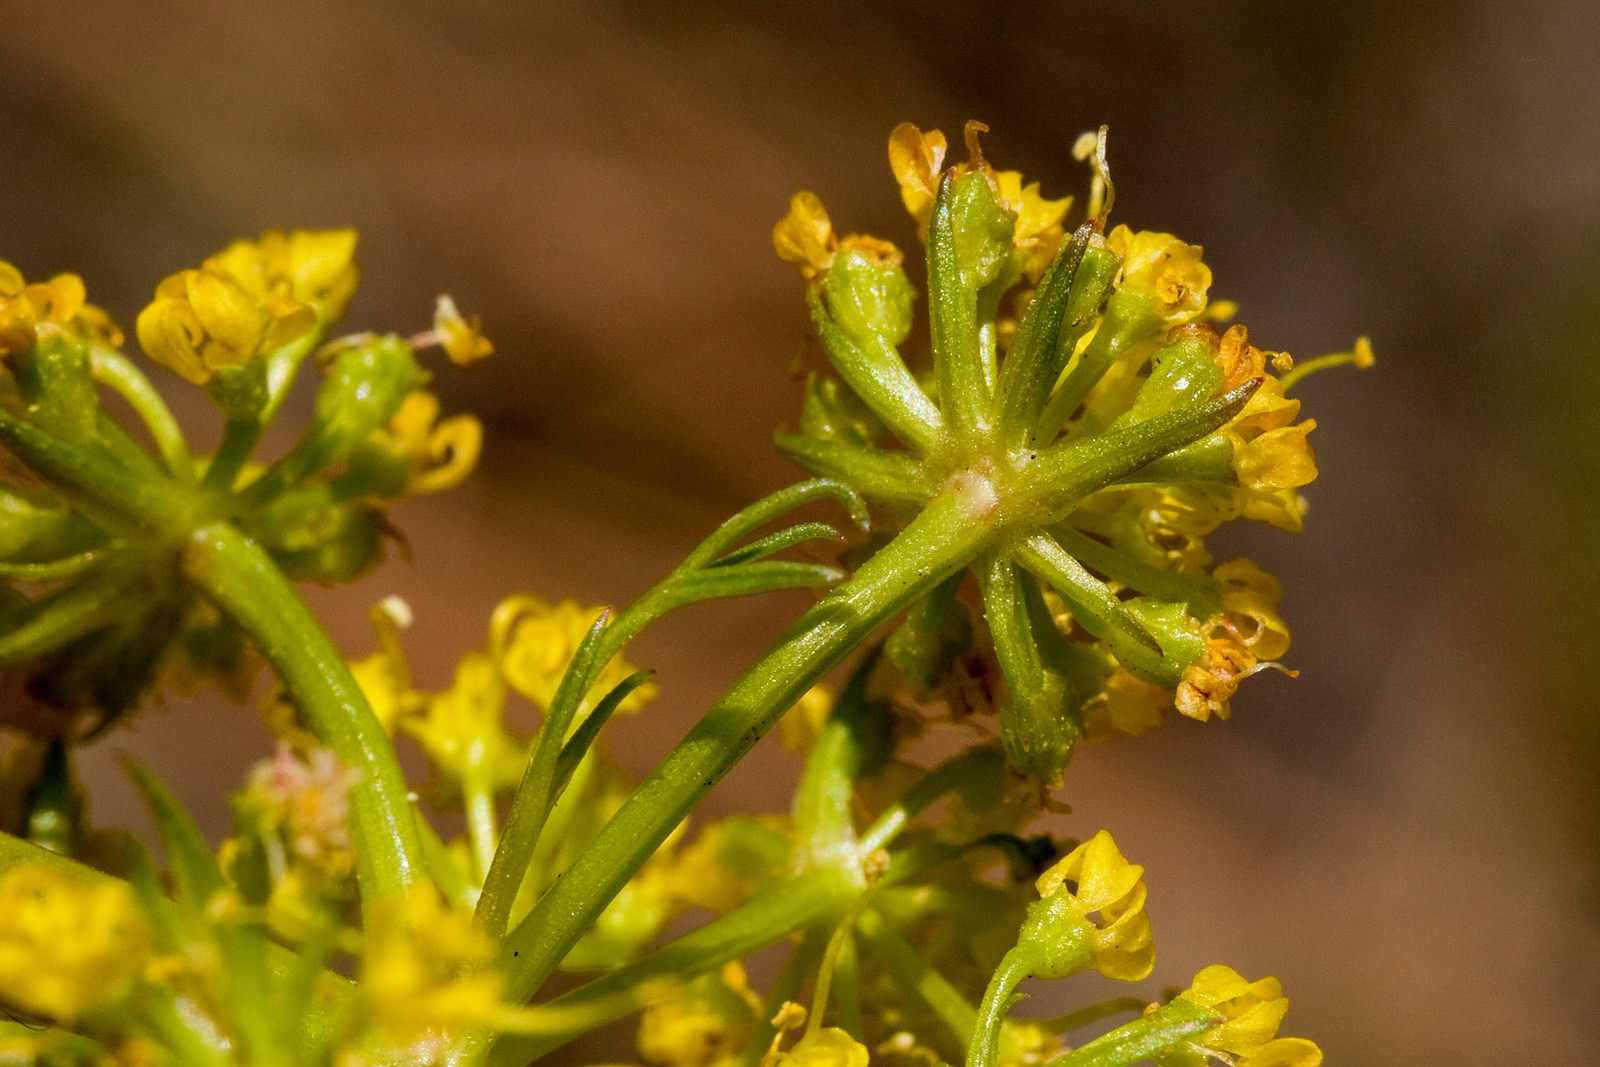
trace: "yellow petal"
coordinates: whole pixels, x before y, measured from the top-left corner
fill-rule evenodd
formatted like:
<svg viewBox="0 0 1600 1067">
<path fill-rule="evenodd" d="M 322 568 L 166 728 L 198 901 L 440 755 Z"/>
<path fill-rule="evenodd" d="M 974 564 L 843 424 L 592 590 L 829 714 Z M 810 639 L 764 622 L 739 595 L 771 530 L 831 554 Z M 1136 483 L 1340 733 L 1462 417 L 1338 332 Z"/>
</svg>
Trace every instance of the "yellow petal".
<svg viewBox="0 0 1600 1067">
<path fill-rule="evenodd" d="M 136 334 L 145 355 L 195 384 L 202 384 L 209 379 L 211 371 L 200 359 L 198 347 L 205 338 L 205 332 L 186 299 L 159 296 L 142 311 L 136 321 Z"/>
<path fill-rule="evenodd" d="M 773 227 L 772 238 L 775 251 L 780 259 L 797 265 L 808 280 L 824 272 L 832 263 L 837 245 L 828 215 L 819 198 L 809 191 L 801 191 L 792 197 L 788 214 Z"/>
<path fill-rule="evenodd" d="M 0 260 L 0 298 L 13 296 L 22 290 L 25 284 L 25 278 L 18 269 L 8 262 Z"/>
<path fill-rule="evenodd" d="M 187 272 L 186 286 L 189 305 L 205 332 L 220 347 L 208 349 L 205 354 L 209 366 L 244 363 L 254 356 L 265 334 L 269 319 L 253 297 L 230 278 L 210 271 Z"/>
<path fill-rule="evenodd" d="M 354 254 L 358 233 L 352 228 L 323 231 L 294 230 L 288 237 L 286 270 L 297 296 L 303 299 L 325 299 L 342 291 L 354 266 Z"/>
<path fill-rule="evenodd" d="M 475 417 L 468 415 L 456 415 L 438 424 L 427 440 L 427 460 L 430 465 L 413 476 L 408 488 L 413 493 L 431 493 L 456 486 L 474 471 L 481 449 L 482 425 Z"/>
<path fill-rule="evenodd" d="M 455 364 L 464 366 L 493 353 L 494 347 L 482 333 L 478 317 L 474 316 L 469 320 L 463 317 L 450 297 L 442 294 L 437 298 L 434 319 L 434 328 L 447 355 Z"/>
<path fill-rule="evenodd" d="M 888 152 L 891 169 L 900 187 L 903 203 L 920 227 L 926 227 L 931 215 L 938 188 L 947 143 L 943 134 L 936 129 L 925 134 L 912 123 L 904 122 L 895 127 L 890 136 Z"/>
</svg>

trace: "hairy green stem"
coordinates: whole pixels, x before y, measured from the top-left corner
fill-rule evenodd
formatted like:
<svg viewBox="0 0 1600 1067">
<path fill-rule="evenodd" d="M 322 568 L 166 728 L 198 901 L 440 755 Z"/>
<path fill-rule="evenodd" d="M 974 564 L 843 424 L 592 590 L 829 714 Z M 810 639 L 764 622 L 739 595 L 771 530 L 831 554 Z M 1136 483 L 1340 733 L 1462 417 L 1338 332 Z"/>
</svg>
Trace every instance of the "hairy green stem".
<svg viewBox="0 0 1600 1067">
<path fill-rule="evenodd" d="M 1012 1001 L 1012 994 L 1018 985 L 1034 971 L 1039 962 L 1041 949 L 1033 942 L 1023 942 L 1009 950 L 992 976 L 977 1014 L 977 1019 L 968 1048 L 966 1067 L 994 1067 L 999 1049 L 1002 1027 Z"/>
</svg>

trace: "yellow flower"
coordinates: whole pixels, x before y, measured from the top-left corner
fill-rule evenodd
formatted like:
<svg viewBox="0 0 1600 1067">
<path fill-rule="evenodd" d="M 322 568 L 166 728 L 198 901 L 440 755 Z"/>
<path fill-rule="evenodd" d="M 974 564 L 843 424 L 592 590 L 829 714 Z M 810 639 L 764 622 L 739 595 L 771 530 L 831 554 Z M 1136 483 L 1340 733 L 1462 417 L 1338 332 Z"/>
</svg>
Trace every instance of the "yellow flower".
<svg viewBox="0 0 1600 1067">
<path fill-rule="evenodd" d="M 509 631 L 500 665 L 509 684 L 543 711 L 548 709 L 562 677 L 582 641 L 604 609 L 597 607 L 584 608 L 570 598 L 551 606 L 536 597 L 515 597 L 501 604 L 495 615 Z M 594 697 L 600 697 L 637 670 L 618 655 L 600 671 L 592 690 Z M 623 713 L 636 711 L 656 695 L 658 688 L 651 682 L 631 692 L 616 710 Z"/>
<path fill-rule="evenodd" d="M 1122 261 L 1116 285 L 1118 290 L 1143 295 L 1152 302 L 1152 311 L 1165 326 L 1177 325 L 1192 320 L 1205 308 L 1207 290 L 1212 282 L 1212 272 L 1201 259 L 1202 249 L 1185 243 L 1169 234 L 1147 231 L 1135 232 L 1120 224 L 1109 235 L 1109 245 Z"/>
<path fill-rule="evenodd" d="M 140 313 L 135 330 L 146 355 L 194 384 L 204 384 L 220 369 L 245 365 L 264 353 L 300 338 L 316 321 L 309 309 L 292 301 L 259 299 L 225 274 L 202 268 L 182 271 L 163 280 L 157 288 L 155 300 Z"/>
<path fill-rule="evenodd" d="M 319 324 L 331 322 L 343 314 L 360 276 L 353 259 L 356 232 L 348 230 L 265 232 L 258 241 L 239 240 L 195 269 L 172 274 L 157 287 L 155 300 L 140 313 L 135 330 L 147 355 L 195 384 L 205 384 L 218 369 L 240 365 L 300 338 Z"/>
<path fill-rule="evenodd" d="M 1118 732 L 1136 736 L 1160 724 L 1163 711 L 1171 707 L 1171 695 L 1159 686 L 1137 678 L 1118 666 L 1107 678 L 1103 692 L 1085 703 L 1083 714 L 1088 740 L 1102 740 Z"/>
<path fill-rule="evenodd" d="M 773 227 L 772 238 L 775 250 L 780 259 L 797 265 L 805 279 L 811 281 L 826 273 L 841 251 L 856 250 L 873 263 L 897 265 L 902 262 L 902 254 L 892 243 L 869 236 L 853 234 L 840 238 L 834 234 L 829 217 L 819 198 L 808 191 L 801 191 L 792 198 L 788 214 Z"/>
<path fill-rule="evenodd" d="M 1266 371 L 1268 355 L 1275 370 L 1288 372 L 1293 366 L 1286 353 L 1266 354 L 1249 343 L 1245 326 L 1233 325 L 1215 342 L 1214 359 L 1224 373 L 1223 390 L 1232 390 L 1255 378 L 1264 380 L 1238 415 L 1224 429 L 1233 442 L 1233 466 L 1239 484 L 1247 490 L 1267 492 L 1298 488 L 1316 479 L 1315 457 L 1305 437 L 1316 425 L 1313 419 L 1291 426 L 1300 409 L 1300 401 L 1284 396 L 1282 383 Z"/>
<path fill-rule="evenodd" d="M 452 299 L 446 295 L 440 295 L 437 299 L 434 320 L 434 329 L 439 338 L 439 343 L 453 363 L 464 366 L 493 353 L 494 345 L 482 334 L 479 318 L 475 315 L 468 319 L 461 315 Z"/>
<path fill-rule="evenodd" d="M 1024 184 L 1020 171 L 997 171 L 983 156 L 977 135 L 988 130 L 981 122 L 968 121 L 964 133 L 969 159 L 956 167 L 957 174 L 983 172 L 997 196 L 1017 217 L 1012 243 L 1022 256 L 1025 273 L 1036 282 L 1053 258 L 1063 232 L 1063 219 L 1073 199 L 1047 200 L 1040 195 L 1038 182 Z M 918 224 L 919 234 L 926 235 L 942 176 L 941 170 L 947 150 L 947 139 L 938 129 L 924 133 L 908 121 L 897 126 L 891 133 L 888 150 L 890 166 L 900 187 L 903 204 Z"/>
<path fill-rule="evenodd" d="M 408 471 L 405 484 L 399 495 L 406 496 L 440 491 L 460 484 L 474 469 L 481 450 L 482 424 L 471 415 L 458 415 L 438 421 L 439 401 L 435 395 L 422 389 L 409 393 L 388 424 L 373 435 L 373 443 L 399 460 Z"/>
<path fill-rule="evenodd" d="M 639 1054 L 646 1063 L 669 1067 L 710 1067 L 731 1062 L 742 1053 L 756 1027 L 763 1004 L 751 990 L 743 966 L 735 960 L 717 972 L 703 975 L 673 990 L 669 996 L 648 1006 L 641 1017 L 636 1039 Z"/>
<path fill-rule="evenodd" d="M 809 191 L 801 191 L 792 196 L 788 214 L 773 227 L 772 238 L 775 250 L 780 259 L 796 264 L 804 277 L 810 280 L 823 274 L 833 261 L 837 245 L 828 215 L 819 198 Z"/>
<path fill-rule="evenodd" d="M 925 232 L 932 213 L 939 186 L 943 161 L 948 144 L 942 132 L 934 130 L 925 134 L 912 123 L 904 122 L 894 127 L 888 143 L 889 162 L 900 189 L 903 202 L 907 210 L 917 222 L 921 232 Z"/>
<path fill-rule="evenodd" d="M 1153 935 L 1145 908 L 1148 889 L 1142 879 L 1143 868 L 1126 861 L 1109 833 L 1103 830 L 1068 854 L 1039 877 L 1035 883 L 1042 901 L 1070 897 L 1087 925 L 1092 956 L 1088 964 L 1108 977 L 1134 981 L 1148 977 L 1154 965 Z M 1086 918 L 1092 912 L 1101 916 L 1097 923 Z"/>
<path fill-rule="evenodd" d="M 1013 244 L 1024 257 L 1024 273 L 1035 283 L 1048 267 L 1055 255 L 1064 231 L 1063 220 L 1072 202 L 1071 196 L 1056 200 L 1047 200 L 1040 195 L 1038 182 L 1023 185 L 1020 171 L 998 171 L 995 176 L 1000 195 L 1017 215 Z"/>
<path fill-rule="evenodd" d="M 1156 1059 L 1164 1067 L 1201 1067 L 1215 1059 L 1237 1058 L 1238 1067 L 1319 1067 L 1323 1056 L 1314 1043 L 1296 1037 L 1273 1040 L 1289 1006 L 1279 982 L 1271 976 L 1251 983 L 1227 966 L 1213 965 L 1197 974 L 1190 988 L 1179 994 L 1180 998 L 1212 1011 L 1223 1020 L 1219 1025 L 1185 1041 L 1181 1046 Z"/>
<path fill-rule="evenodd" d="M 1276 610 L 1282 594 L 1282 584 L 1247 558 L 1239 558 L 1217 566 L 1211 576 L 1220 585 L 1222 607 L 1232 622 L 1234 631 L 1257 660 L 1277 660 L 1287 652 L 1290 646 L 1289 632 Z"/>
<path fill-rule="evenodd" d="M 497 665 L 483 653 L 469 653 L 458 662 L 453 685 L 444 692 L 428 697 L 422 714 L 400 718 L 399 728 L 419 740 L 438 772 L 454 783 L 471 778 L 490 791 L 514 788 L 521 778 L 527 756 L 526 748 L 504 728 L 504 690 Z"/>
<path fill-rule="evenodd" d="M 771 1063 L 776 1067 L 867 1067 L 870 1057 L 868 1049 L 840 1028 L 828 1027 L 808 1031 L 790 1050 L 779 1054 Z M 763 1057 L 763 1067 L 768 1067 L 768 1057 Z"/>
<path fill-rule="evenodd" d="M 1200 721 L 1207 721 L 1213 713 L 1225 720 L 1231 715 L 1228 703 L 1241 681 L 1257 669 L 1257 661 L 1232 621 L 1223 616 L 1210 621 L 1207 625 L 1203 652 L 1198 662 L 1184 670 L 1174 696 L 1175 707 L 1181 714 Z"/>
<path fill-rule="evenodd" d="M 0 988 L 7 1003 L 67 1025 L 99 1010 L 112 1007 L 131 993 L 152 950 L 152 934 L 127 884 L 110 880 L 94 884 L 32 864 L 14 868 L 0 878 Z"/>
<path fill-rule="evenodd" d="M 28 284 L 21 273 L 10 264 L 0 260 L 0 359 L 30 350 L 44 331 L 71 332 L 115 346 L 122 343 L 122 334 L 101 309 L 86 304 L 84 283 L 77 275 L 68 273 L 58 274 L 47 282 Z"/>
<path fill-rule="evenodd" d="M 359 270 L 353 258 L 358 234 L 351 228 L 322 231 L 265 231 L 257 241 L 238 240 L 205 261 L 201 268 L 227 277 L 261 303 L 270 299 L 314 306 L 323 322 L 333 322 L 343 315 L 359 281 Z"/>
<path fill-rule="evenodd" d="M 504 977 L 488 966 L 494 957 L 494 944 L 473 925 L 470 910 L 449 907 L 430 884 L 420 884 L 403 896 L 383 898 L 370 906 L 359 989 L 368 1027 L 367 1039 L 380 1048 L 397 1052 L 438 1053 L 474 1030 L 490 1028 L 516 1016 L 517 1010 L 503 1001 Z"/>
</svg>

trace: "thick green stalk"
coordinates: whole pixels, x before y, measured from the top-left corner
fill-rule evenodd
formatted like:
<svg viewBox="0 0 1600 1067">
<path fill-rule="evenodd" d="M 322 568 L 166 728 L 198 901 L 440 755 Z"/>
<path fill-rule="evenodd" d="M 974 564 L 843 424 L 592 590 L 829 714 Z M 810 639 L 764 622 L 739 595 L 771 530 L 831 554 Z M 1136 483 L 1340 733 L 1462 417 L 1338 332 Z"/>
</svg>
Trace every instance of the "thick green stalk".
<svg viewBox="0 0 1600 1067">
<path fill-rule="evenodd" d="M 730 770 L 805 691 L 894 615 L 974 558 L 998 524 L 998 501 L 992 486 L 977 477 L 961 477 L 852 577 L 808 611 L 666 757 L 510 935 L 502 954 L 512 1000 L 529 999 L 641 864 L 712 787 Z"/>
<path fill-rule="evenodd" d="M 184 549 L 184 568 L 189 577 L 249 633 L 288 689 L 313 732 L 342 759 L 362 774 L 352 789 L 352 831 L 355 838 L 359 883 L 368 899 L 405 890 L 424 870 L 415 816 L 393 749 L 343 658 L 265 551 L 230 523 L 216 523 L 193 532 Z"/>
</svg>

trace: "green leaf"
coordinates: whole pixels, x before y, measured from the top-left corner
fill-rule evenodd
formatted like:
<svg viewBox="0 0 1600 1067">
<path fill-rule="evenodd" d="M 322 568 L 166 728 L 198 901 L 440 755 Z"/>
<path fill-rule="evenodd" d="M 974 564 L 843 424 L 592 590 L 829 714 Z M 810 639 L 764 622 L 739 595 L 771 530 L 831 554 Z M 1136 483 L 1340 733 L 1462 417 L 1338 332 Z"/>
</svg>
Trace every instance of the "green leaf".
<svg viewBox="0 0 1600 1067">
<path fill-rule="evenodd" d="M 224 879 L 197 826 L 173 794 L 153 773 L 133 759 L 126 758 L 123 766 L 145 800 L 165 850 L 178 899 L 194 911 L 203 911 L 212 896 L 224 887 Z"/>
<path fill-rule="evenodd" d="M 775 437 L 775 444 L 780 451 L 815 474 L 847 484 L 866 497 L 892 505 L 915 506 L 926 502 L 930 494 L 923 482 L 921 466 L 910 453 L 849 444 L 843 441 L 823 440 L 780 432 Z"/>
</svg>

